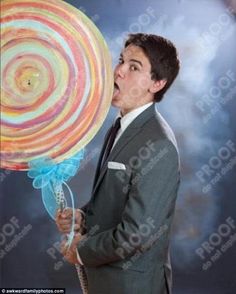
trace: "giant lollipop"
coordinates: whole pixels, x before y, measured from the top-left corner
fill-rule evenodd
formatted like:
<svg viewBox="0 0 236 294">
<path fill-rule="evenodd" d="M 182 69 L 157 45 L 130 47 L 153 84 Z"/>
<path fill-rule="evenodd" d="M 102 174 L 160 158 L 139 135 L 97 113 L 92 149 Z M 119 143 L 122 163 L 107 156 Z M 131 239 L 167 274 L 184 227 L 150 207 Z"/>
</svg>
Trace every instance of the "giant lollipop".
<svg viewBox="0 0 236 294">
<path fill-rule="evenodd" d="M 94 136 L 102 124 L 108 111 L 113 90 L 111 58 L 104 40 L 101 34 L 92 22 L 82 13 L 71 5 L 59 0 L 51 0 L 47 1 L 41 0 L 2 0 L 1 5 L 1 108 L 1 167 L 14 170 L 28 170 L 30 161 L 43 157 L 49 157 L 58 163 L 73 156 L 87 144 Z"/>
<path fill-rule="evenodd" d="M 1 146 L 1 167 L 14 170 L 30 170 L 28 175 L 34 179 L 34 187 L 42 189 L 43 201 L 48 212 L 52 217 L 55 211 L 54 202 L 61 203 L 65 202 L 62 184 L 66 186 L 69 191 L 73 207 L 73 195 L 65 182 L 76 173 L 83 154 L 83 149 L 94 136 L 102 124 L 108 111 L 113 90 L 113 77 L 110 54 L 102 36 L 93 23 L 82 13 L 72 6 L 60 0 L 2 0 L 1 5 Z M 79 273 L 81 268 L 77 267 Z"/>
</svg>

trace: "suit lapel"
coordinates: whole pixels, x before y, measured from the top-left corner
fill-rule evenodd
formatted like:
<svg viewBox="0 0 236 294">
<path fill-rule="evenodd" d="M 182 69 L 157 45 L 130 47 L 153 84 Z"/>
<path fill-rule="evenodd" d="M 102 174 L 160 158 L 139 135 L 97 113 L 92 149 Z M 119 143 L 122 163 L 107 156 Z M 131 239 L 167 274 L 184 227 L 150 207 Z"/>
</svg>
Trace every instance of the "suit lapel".
<svg viewBox="0 0 236 294">
<path fill-rule="evenodd" d="M 112 150 L 106 161 L 103 165 L 102 169 L 100 171 L 100 166 L 102 158 L 101 157 L 102 151 L 104 151 L 105 146 L 104 148 L 105 142 L 104 145 L 103 145 L 99 160 L 96 171 L 95 179 L 93 187 L 93 195 L 94 195 L 102 180 L 107 170 L 107 165 L 108 161 L 112 161 L 121 151 L 129 142 L 140 130 L 145 122 L 152 116 L 155 110 L 154 111 L 155 104 L 149 107 L 142 113 L 136 118 L 134 120 L 127 128 L 121 136 Z"/>
<path fill-rule="evenodd" d="M 136 134 L 139 130 L 139 127 L 130 137 L 128 133 L 125 135 L 123 134 L 117 143 L 112 150 L 106 161 L 104 163 L 102 167 L 95 183 L 93 193 L 95 193 L 97 188 L 101 182 L 107 170 L 107 165 L 108 161 L 112 161 L 120 152 Z"/>
</svg>

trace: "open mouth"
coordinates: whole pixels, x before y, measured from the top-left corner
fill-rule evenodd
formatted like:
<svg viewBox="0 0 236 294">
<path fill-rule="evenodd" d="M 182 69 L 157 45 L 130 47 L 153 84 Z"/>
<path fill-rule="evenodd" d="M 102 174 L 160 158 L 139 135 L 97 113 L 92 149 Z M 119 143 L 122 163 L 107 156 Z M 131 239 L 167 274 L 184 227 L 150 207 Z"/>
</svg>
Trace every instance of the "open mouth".
<svg viewBox="0 0 236 294">
<path fill-rule="evenodd" d="M 117 83 L 115 81 L 114 86 L 115 91 L 116 90 L 119 90 L 119 87 Z"/>
<path fill-rule="evenodd" d="M 117 95 L 120 91 L 118 84 L 115 82 L 114 81 L 114 86 L 113 97 Z"/>
</svg>

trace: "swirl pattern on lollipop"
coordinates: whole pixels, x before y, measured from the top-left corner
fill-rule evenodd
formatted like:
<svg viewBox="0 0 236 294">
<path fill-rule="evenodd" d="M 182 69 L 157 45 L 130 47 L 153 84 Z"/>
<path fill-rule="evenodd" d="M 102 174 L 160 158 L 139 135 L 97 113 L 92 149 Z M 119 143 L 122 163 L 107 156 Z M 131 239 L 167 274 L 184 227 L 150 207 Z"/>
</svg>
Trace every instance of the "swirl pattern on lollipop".
<svg viewBox="0 0 236 294">
<path fill-rule="evenodd" d="M 61 0 L 2 0 L 1 5 L 1 99 L 1 167 L 16 170 L 27 170 L 29 162 L 41 157 L 50 157 L 57 163 L 73 156 L 87 144 L 94 136 L 102 125 L 109 108 L 113 90 L 113 77 L 111 59 L 107 46 L 101 34 L 93 23 L 82 13 L 77 9 Z"/>
</svg>

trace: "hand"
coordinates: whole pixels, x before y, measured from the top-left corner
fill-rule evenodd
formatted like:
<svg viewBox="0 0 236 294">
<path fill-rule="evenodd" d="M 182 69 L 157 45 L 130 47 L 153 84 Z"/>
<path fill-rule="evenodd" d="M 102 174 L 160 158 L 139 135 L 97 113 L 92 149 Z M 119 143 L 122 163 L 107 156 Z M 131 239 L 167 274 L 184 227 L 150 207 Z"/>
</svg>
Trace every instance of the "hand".
<svg viewBox="0 0 236 294">
<path fill-rule="evenodd" d="M 59 210 L 57 210 L 56 217 L 56 222 L 58 229 L 61 233 L 66 234 L 70 233 L 72 224 L 72 217 L 73 213 L 72 208 L 65 208 L 63 211 Z M 75 232 L 79 232 L 84 226 L 84 221 L 82 213 L 77 209 L 75 209 L 75 226 L 74 228 Z"/>
<path fill-rule="evenodd" d="M 67 239 L 64 239 L 61 244 L 61 252 L 66 260 L 70 263 L 73 264 L 79 264 L 79 262 L 77 256 L 77 247 L 80 241 L 86 237 L 84 235 L 83 237 L 80 233 L 76 233 L 74 237 L 70 246 L 69 247 Z"/>
</svg>

